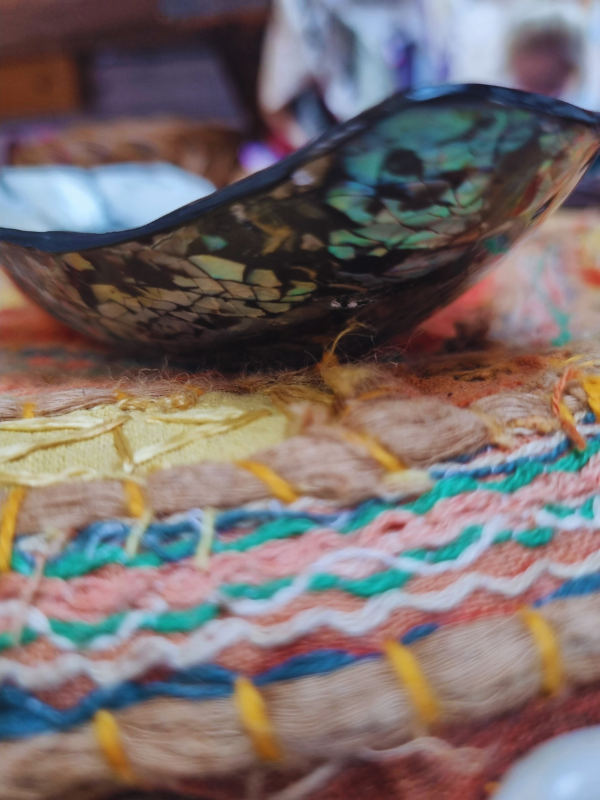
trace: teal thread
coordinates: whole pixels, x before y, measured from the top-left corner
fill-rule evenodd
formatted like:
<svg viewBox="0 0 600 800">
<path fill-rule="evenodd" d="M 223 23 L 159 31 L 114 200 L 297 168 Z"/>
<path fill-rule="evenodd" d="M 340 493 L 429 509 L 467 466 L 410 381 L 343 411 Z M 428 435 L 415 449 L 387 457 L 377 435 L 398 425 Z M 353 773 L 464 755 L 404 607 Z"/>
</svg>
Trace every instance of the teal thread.
<svg viewBox="0 0 600 800">
<path fill-rule="evenodd" d="M 261 525 L 252 533 L 229 542 L 214 541 L 212 552 L 217 553 L 234 551 L 243 552 L 268 542 L 298 536 L 318 527 L 313 520 L 293 518 L 283 518 Z"/>
<path fill-rule="evenodd" d="M 319 573 L 311 577 L 306 588 L 311 592 L 342 591 L 364 599 L 387 591 L 401 589 L 415 574 L 392 568 L 358 579 L 353 579 L 326 573 Z M 139 630 L 148 630 L 165 634 L 189 632 L 202 626 L 217 616 L 220 609 L 216 603 L 205 603 L 190 609 L 155 613 L 149 612 L 139 626 Z M 97 636 L 116 634 L 126 615 L 126 611 L 111 615 L 97 623 L 49 620 L 52 632 L 68 639 L 77 646 L 84 647 Z M 436 549 L 419 548 L 405 551 L 402 556 L 434 563 L 457 559 L 466 549 L 479 540 L 483 529 L 483 525 L 471 525 L 464 529 L 454 541 Z M 276 593 L 294 582 L 294 577 L 285 577 L 258 585 L 243 583 L 223 586 L 219 591 L 233 599 L 265 600 L 273 597 Z M 512 540 L 526 548 L 538 548 L 550 543 L 557 531 L 549 527 L 539 527 L 516 533 L 509 530 L 500 533 L 492 540 L 495 546 Z M 0 633 L 0 652 L 15 645 L 13 633 Z M 38 638 L 37 632 L 27 627 L 22 631 L 21 644 L 31 643 Z M 591 504 L 589 499 L 582 508 Z"/>
<path fill-rule="evenodd" d="M 563 506 L 555 504 L 546 504 L 543 509 L 548 512 L 561 519 L 563 519 L 576 513 L 576 509 L 571 507 Z"/>
<path fill-rule="evenodd" d="M 513 537 L 515 541 L 524 546 L 530 548 L 535 548 L 546 545 L 552 541 L 554 534 L 554 529 L 547 527 L 541 527 L 521 532 Z"/>
<path fill-rule="evenodd" d="M 550 466 L 532 463 L 519 466 L 513 475 L 500 481 L 479 481 L 469 476 L 453 476 L 442 479 L 429 491 L 413 502 L 398 506 L 387 503 L 376 503 L 367 506 L 350 522 L 340 528 L 342 534 L 350 533 L 369 524 L 383 512 L 394 509 L 408 511 L 420 515 L 429 512 L 438 501 L 478 490 L 497 491 L 503 493 L 511 493 L 527 485 L 544 472 L 576 472 L 581 470 L 600 449 L 600 441 L 588 442 L 585 451 L 573 451 Z M 123 548 L 117 545 L 105 545 L 97 548 L 92 556 L 82 558 L 81 553 L 65 553 L 49 562 L 44 569 L 44 576 L 68 580 L 112 564 L 120 564 L 130 567 L 144 567 L 155 568 L 161 566 L 164 560 L 154 553 L 142 553 L 129 560 Z M 215 540 L 212 553 L 234 551 L 243 552 L 271 541 L 285 539 L 300 535 L 319 527 L 313 520 L 286 517 L 262 524 L 251 533 L 231 541 Z M 19 552 L 15 549 L 10 567 L 16 572 L 27 575 L 32 573 L 32 567 Z M 171 560 L 177 560 L 186 556 L 186 545 L 181 541 L 165 547 Z M 580 509 L 589 519 L 593 518 L 593 497 Z"/>
</svg>

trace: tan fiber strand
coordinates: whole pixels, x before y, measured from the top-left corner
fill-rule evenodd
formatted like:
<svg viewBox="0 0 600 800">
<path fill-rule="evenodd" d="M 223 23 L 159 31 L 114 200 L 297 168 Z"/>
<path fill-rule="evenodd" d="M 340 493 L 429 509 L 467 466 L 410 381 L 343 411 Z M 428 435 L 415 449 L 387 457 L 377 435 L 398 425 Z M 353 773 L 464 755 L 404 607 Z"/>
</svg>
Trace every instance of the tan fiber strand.
<svg viewBox="0 0 600 800">
<path fill-rule="evenodd" d="M 148 476 L 147 483 L 147 497 L 157 516 L 166 515 L 195 507 L 205 507 L 228 508 L 263 499 L 268 496 L 268 490 L 264 483 L 246 471 L 226 462 L 220 463 L 201 464 L 158 471 Z"/>
<path fill-rule="evenodd" d="M 273 683 L 261 688 L 273 727 L 284 754 L 283 768 L 308 770 L 317 764 L 399 746 L 413 739 L 413 711 L 409 694 L 400 685 L 386 658 L 363 661 L 332 673 Z M 444 628 L 409 646 L 428 680 L 440 706 L 440 723 L 479 723 L 518 708 L 541 694 L 543 679 L 538 650 L 518 615 L 485 619 Z M 188 778 L 223 777 L 255 768 L 258 759 L 244 730 L 232 699 L 197 702 L 161 697 L 115 712 L 133 770 L 146 787 L 174 786 Z M 0 796 L 18 800 L 47 800 L 60 796 L 94 798 L 107 788 L 107 766 L 87 723 L 72 731 L 1 744 Z M 600 627 L 596 624 L 600 611 L 600 597 L 589 596 L 555 601 L 539 611 L 556 632 L 562 655 L 566 685 L 571 687 L 600 680 Z"/>
<path fill-rule="evenodd" d="M 351 404 L 343 418 L 343 423 L 352 430 L 365 433 L 384 443 L 387 449 L 408 466 L 424 467 L 459 454 L 472 452 L 490 443 L 490 433 L 487 426 L 476 414 L 432 398 L 423 398 L 412 400 L 396 400 L 383 398 L 365 403 L 358 402 Z"/>
<path fill-rule="evenodd" d="M 50 440 L 39 440 L 30 444 L 12 445 L 0 449 L 0 464 L 22 459 L 40 450 L 51 448 L 84 441 L 100 436 L 111 431 L 117 427 L 122 425 L 129 419 L 125 416 L 121 416 L 116 419 L 90 427 L 76 433 Z"/>
<path fill-rule="evenodd" d="M 523 392 L 500 392 L 481 399 L 471 405 L 470 409 L 475 412 L 479 411 L 490 417 L 500 424 L 512 427 L 529 418 L 536 419 L 554 425 L 549 429 L 557 429 L 558 425 L 552 413 L 549 400 L 533 393 Z"/>
<path fill-rule="evenodd" d="M 18 398 L 0 398 L 0 420 L 6 420 L 15 419 L 23 416 L 23 406 L 35 399 L 37 415 L 50 416 L 93 407 L 103 404 L 116 402 L 116 395 L 113 389 L 90 387 L 88 388 L 76 388 L 38 393 L 32 397 Z"/>
<path fill-rule="evenodd" d="M 361 447 L 339 439 L 334 434 L 329 434 L 329 427 L 312 428 L 309 435 L 298 435 L 256 455 L 254 459 L 266 464 L 277 474 L 302 494 L 340 502 L 357 503 L 370 497 L 378 496 L 381 489 L 381 478 L 385 474 L 383 468 Z"/>
<path fill-rule="evenodd" d="M 77 529 L 94 520 L 128 516 L 121 482 L 115 481 L 96 481 L 92 483 L 76 481 L 62 485 L 38 487 L 28 492 L 21 506 L 17 520 L 17 533 L 35 533 L 50 527 L 69 530 Z M 4 495 L 5 490 L 1 490 L 0 498 Z"/>
<path fill-rule="evenodd" d="M 430 478 L 422 471 L 389 472 L 364 445 L 365 441 L 380 442 L 399 463 L 421 468 L 461 453 L 474 452 L 491 440 L 490 428 L 473 412 L 427 397 L 416 400 L 393 397 L 386 392 L 368 400 L 350 401 L 337 421 L 329 422 L 328 411 L 322 404 L 298 406 L 301 418 L 290 438 L 281 440 L 289 420 L 260 395 L 224 395 L 210 390 L 199 398 L 194 391 L 195 405 L 169 414 L 151 413 L 156 422 L 148 425 L 148 416 L 131 410 L 125 443 L 117 434 L 114 444 L 95 434 L 114 423 L 125 435 L 121 416 L 73 434 L 73 450 L 80 436 L 94 436 L 85 447 L 109 446 L 67 458 L 63 452 L 54 472 L 42 461 L 37 475 L 28 458 L 21 470 L 3 469 L 0 473 L 0 486 L 31 486 L 17 525 L 17 534 L 40 532 L 45 525 L 81 527 L 95 520 L 122 513 L 122 500 L 111 493 L 103 506 L 96 497 L 106 497 L 106 486 L 131 474 L 132 468 L 141 476 L 155 465 L 160 468 L 147 476 L 147 503 L 156 517 L 200 506 L 228 508 L 272 497 L 267 485 L 232 462 L 252 459 L 265 465 L 301 494 L 344 504 L 357 503 L 372 497 L 414 497 L 431 487 Z M 478 400 L 472 407 L 501 425 L 520 423 L 533 411 L 533 419 L 546 420 L 551 416 L 549 396 L 532 393 L 504 392 Z M 54 448 L 71 437 L 48 440 L 46 434 L 36 433 L 30 446 L 18 439 L 5 456 L 14 459 L 38 446 Z M 164 433 L 185 417 L 189 419 L 173 436 Z M 100 421 L 107 406 L 89 413 Z M 247 381 L 255 391 L 262 386 L 257 378 Z M 170 456 L 161 465 L 161 456 Z M 113 406 L 112 415 L 121 413 Z"/>
</svg>

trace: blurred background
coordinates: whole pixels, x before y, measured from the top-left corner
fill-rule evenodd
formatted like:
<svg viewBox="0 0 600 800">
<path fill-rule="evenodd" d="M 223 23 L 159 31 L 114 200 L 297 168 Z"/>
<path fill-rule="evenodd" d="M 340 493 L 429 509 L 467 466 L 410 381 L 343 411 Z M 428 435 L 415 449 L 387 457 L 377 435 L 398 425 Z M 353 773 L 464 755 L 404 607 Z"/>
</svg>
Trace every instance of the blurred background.
<svg viewBox="0 0 600 800">
<path fill-rule="evenodd" d="M 398 90 L 446 83 L 477 82 L 509 86 L 557 97 L 589 109 L 600 110 L 600 0 L 162 0 L 0 0 L 0 219 L 3 226 L 23 229 L 100 231 L 133 228 L 267 166 L 319 135 L 335 122 L 346 120 Z M 600 201 L 600 181 L 590 177 L 573 200 L 580 204 Z"/>
</svg>

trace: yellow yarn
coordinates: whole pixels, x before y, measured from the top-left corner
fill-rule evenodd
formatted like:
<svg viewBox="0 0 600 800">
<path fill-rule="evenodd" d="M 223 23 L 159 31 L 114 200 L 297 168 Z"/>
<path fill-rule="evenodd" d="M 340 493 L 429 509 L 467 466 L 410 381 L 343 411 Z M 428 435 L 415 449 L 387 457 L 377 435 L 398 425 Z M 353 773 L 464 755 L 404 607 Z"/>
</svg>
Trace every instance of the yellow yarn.
<svg viewBox="0 0 600 800">
<path fill-rule="evenodd" d="M 22 410 L 22 415 L 23 419 L 31 419 L 35 417 L 35 403 L 31 402 L 24 402 Z"/>
<path fill-rule="evenodd" d="M 137 518 L 141 518 L 144 514 L 146 510 L 146 502 L 141 488 L 138 483 L 133 480 L 125 480 L 123 483 L 127 504 L 128 511 L 131 516 Z"/>
<path fill-rule="evenodd" d="M 200 568 L 207 569 L 209 563 L 209 559 L 215 532 L 216 511 L 212 508 L 205 508 L 203 511 L 201 533 L 194 557 L 194 564 Z"/>
<path fill-rule="evenodd" d="M 583 388 L 587 395 L 589 405 L 596 417 L 600 419 L 600 376 L 597 375 L 584 378 L 582 382 Z"/>
<path fill-rule="evenodd" d="M 100 748 L 109 764 L 120 781 L 129 785 L 137 783 L 136 779 L 124 749 L 117 721 L 113 714 L 102 709 L 96 712 L 93 719 L 93 727 Z"/>
<path fill-rule="evenodd" d="M 134 454 L 129 441 L 123 430 L 123 426 L 119 426 L 113 430 L 113 440 L 116 451 L 121 461 L 123 471 L 127 474 L 132 474 L 134 467 Z"/>
<path fill-rule="evenodd" d="M 265 703 L 259 691 L 251 681 L 244 677 L 237 677 L 235 683 L 234 699 L 244 727 L 250 738 L 256 752 L 263 761 L 270 762 L 280 761 L 282 757 L 282 752 L 276 739 L 274 730 L 267 714 Z"/>
<path fill-rule="evenodd" d="M 417 660 L 411 650 L 394 640 L 387 640 L 384 645 L 384 651 L 402 686 L 408 693 L 421 722 L 428 728 L 440 718 L 440 709 L 439 704 Z"/>
<path fill-rule="evenodd" d="M 350 431 L 343 431 L 343 438 L 351 444 L 356 444 L 362 447 L 369 455 L 374 460 L 387 471 L 392 472 L 398 472 L 404 470 L 405 466 L 399 459 L 386 449 L 375 439 L 367 434 Z"/>
<path fill-rule="evenodd" d="M 298 495 L 289 483 L 279 476 L 268 466 L 259 462 L 246 460 L 236 462 L 239 467 L 248 471 L 265 484 L 269 489 L 274 497 L 285 503 L 292 503 L 298 499 Z"/>
<path fill-rule="evenodd" d="M 539 653 L 542 665 L 542 689 L 547 694 L 555 694 L 559 692 L 564 682 L 564 676 L 559 644 L 555 631 L 543 616 L 532 608 L 526 607 L 520 610 L 521 618 L 531 633 Z"/>
<path fill-rule="evenodd" d="M 24 486 L 16 486 L 10 490 L 2 509 L 2 519 L 0 525 L 0 574 L 10 570 L 12 555 L 12 549 L 18 515 L 22 502 L 25 496 L 26 490 Z"/>
</svg>

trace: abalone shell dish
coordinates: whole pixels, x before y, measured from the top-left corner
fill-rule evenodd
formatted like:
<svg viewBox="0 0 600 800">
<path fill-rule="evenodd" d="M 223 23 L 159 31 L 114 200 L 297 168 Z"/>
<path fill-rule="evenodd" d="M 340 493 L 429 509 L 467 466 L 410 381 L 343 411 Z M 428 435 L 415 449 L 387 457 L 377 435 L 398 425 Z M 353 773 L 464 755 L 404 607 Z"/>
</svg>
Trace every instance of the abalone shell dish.
<svg viewBox="0 0 600 800">
<path fill-rule="evenodd" d="M 342 341 L 347 354 L 356 355 L 408 331 L 457 296 L 566 199 L 600 149 L 600 116 L 556 100 L 498 87 L 463 85 L 413 91 L 392 97 L 350 121 L 331 129 L 320 139 L 273 166 L 137 229 L 104 234 L 0 230 L 2 263 L 25 292 L 56 317 L 89 336 L 126 349 L 144 349 L 152 354 L 173 353 L 238 358 L 250 353 L 277 357 L 316 358 L 340 332 L 351 329 Z"/>
</svg>

